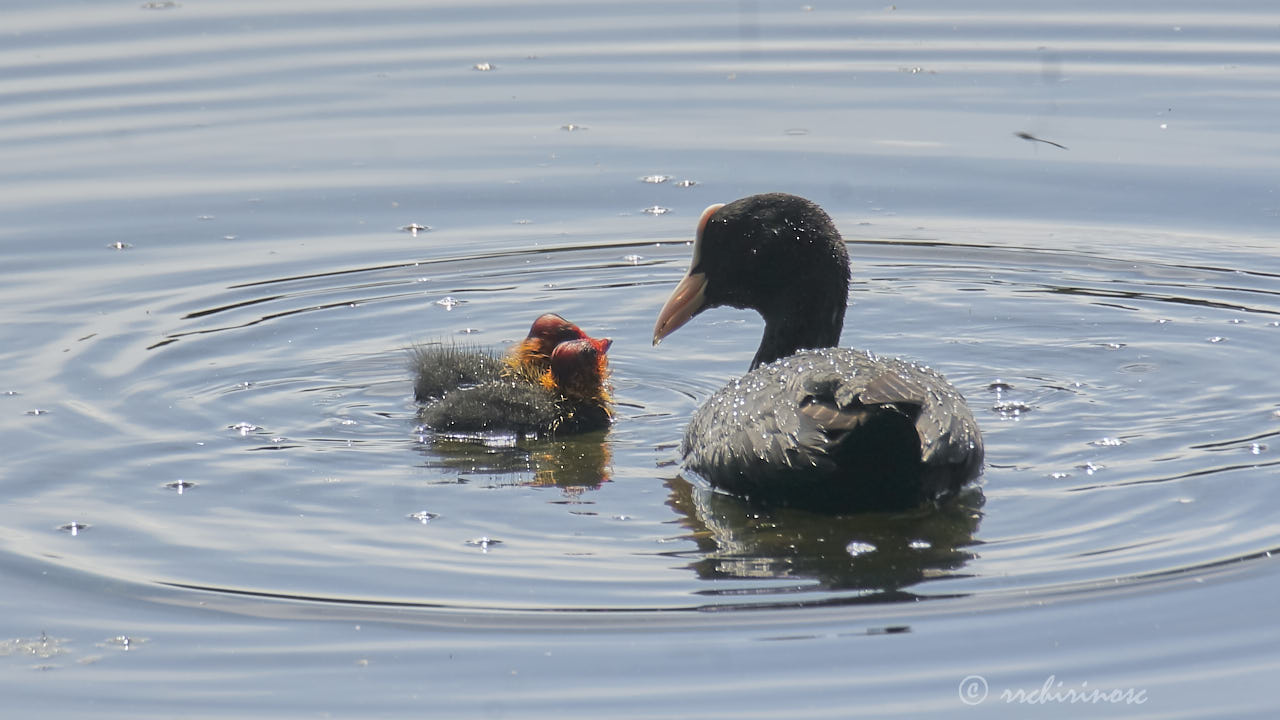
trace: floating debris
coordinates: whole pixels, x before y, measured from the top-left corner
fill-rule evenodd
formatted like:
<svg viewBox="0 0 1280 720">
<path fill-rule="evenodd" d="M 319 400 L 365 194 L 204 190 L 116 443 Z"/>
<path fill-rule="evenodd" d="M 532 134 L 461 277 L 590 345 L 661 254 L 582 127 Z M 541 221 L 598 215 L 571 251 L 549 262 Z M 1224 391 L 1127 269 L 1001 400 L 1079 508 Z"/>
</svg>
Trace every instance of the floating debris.
<svg viewBox="0 0 1280 720">
<path fill-rule="evenodd" d="M 1017 419 L 1033 410 L 1033 406 L 1019 401 L 1003 401 L 993 404 L 992 409 L 1003 417 Z"/>
<path fill-rule="evenodd" d="M 254 424 L 246 422 L 240 422 L 227 426 L 227 429 L 236 432 L 242 436 L 246 436 L 250 433 L 256 432 L 262 430 L 263 428 Z"/>
<path fill-rule="evenodd" d="M 486 536 L 466 541 L 467 545 L 479 547 L 484 551 L 487 552 L 490 547 L 495 545 L 502 544 L 501 540 L 490 538 Z"/>
<path fill-rule="evenodd" d="M 1033 142 L 1041 142 L 1064 150 L 1068 150 L 1068 148 L 1061 144 L 1034 136 L 1026 132 L 1015 132 L 1014 135 L 1018 138 Z"/>
<path fill-rule="evenodd" d="M 411 223 L 399 228 L 400 231 L 411 233 L 411 236 L 415 237 L 420 233 L 430 232 L 432 228 L 428 226 L 417 223 Z"/>
<path fill-rule="evenodd" d="M 69 641 L 64 638 L 53 638 L 42 632 L 39 638 L 28 639 L 18 638 L 0 640 L 0 657 L 18 655 L 46 659 L 66 652 L 62 645 Z"/>
<path fill-rule="evenodd" d="M 1013 385 L 1000 379 L 996 379 L 987 386 L 988 391 L 999 394 L 1014 389 Z"/>
<path fill-rule="evenodd" d="M 876 546 L 872 544 L 859 541 L 852 541 L 845 547 L 850 556 L 855 557 L 869 553 L 877 550 Z"/>
<path fill-rule="evenodd" d="M 187 490 L 196 487 L 197 483 L 190 481 L 180 479 L 175 481 L 169 482 L 164 484 L 164 487 L 175 491 L 179 494 L 183 494 Z"/>
</svg>

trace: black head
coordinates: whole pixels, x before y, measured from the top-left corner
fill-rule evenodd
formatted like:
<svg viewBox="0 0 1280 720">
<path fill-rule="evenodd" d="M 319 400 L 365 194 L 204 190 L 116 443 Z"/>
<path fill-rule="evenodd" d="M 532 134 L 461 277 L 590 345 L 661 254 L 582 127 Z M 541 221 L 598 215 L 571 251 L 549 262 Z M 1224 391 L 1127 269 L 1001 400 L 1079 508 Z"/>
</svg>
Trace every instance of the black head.
<svg viewBox="0 0 1280 720">
<path fill-rule="evenodd" d="M 655 331 L 655 343 L 707 308 L 722 306 L 756 309 L 767 321 L 763 340 L 752 367 L 791 354 L 802 348 L 831 347 L 838 343 L 847 301 L 850 273 L 848 255 L 841 237 L 828 215 L 814 203 L 793 195 L 773 193 L 750 196 L 725 205 L 709 207 L 700 220 L 690 270 L 661 311 Z"/>
</svg>

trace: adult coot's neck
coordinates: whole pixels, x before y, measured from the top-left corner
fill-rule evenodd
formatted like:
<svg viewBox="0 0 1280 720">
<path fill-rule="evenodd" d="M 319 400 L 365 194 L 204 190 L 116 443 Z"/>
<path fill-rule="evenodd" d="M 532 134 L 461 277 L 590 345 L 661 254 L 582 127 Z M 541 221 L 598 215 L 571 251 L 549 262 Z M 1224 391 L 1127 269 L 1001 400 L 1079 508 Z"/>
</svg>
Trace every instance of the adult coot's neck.
<svg viewBox="0 0 1280 720">
<path fill-rule="evenodd" d="M 758 310 L 765 320 L 764 334 L 751 368 L 807 349 L 837 346 L 841 335 L 850 281 L 850 265 L 845 245 L 829 216 L 817 204 L 793 195 L 776 193 L 751 196 L 725 205 L 706 217 L 695 258 L 707 278 L 706 306 L 725 305 Z"/>
<path fill-rule="evenodd" d="M 797 314 L 779 319 L 766 318 L 764 333 L 759 347 L 749 369 L 754 369 L 760 366 L 791 355 L 801 350 L 834 347 L 839 344 L 846 304 L 828 305 L 814 303 L 808 307 L 797 305 Z"/>
</svg>

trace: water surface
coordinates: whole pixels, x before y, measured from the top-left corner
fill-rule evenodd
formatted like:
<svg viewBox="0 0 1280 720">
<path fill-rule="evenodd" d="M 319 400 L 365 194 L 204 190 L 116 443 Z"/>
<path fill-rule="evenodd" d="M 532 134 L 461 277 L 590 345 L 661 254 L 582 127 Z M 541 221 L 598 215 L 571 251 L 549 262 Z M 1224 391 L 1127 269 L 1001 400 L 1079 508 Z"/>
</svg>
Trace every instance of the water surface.
<svg viewBox="0 0 1280 720">
<path fill-rule="evenodd" d="M 755 2 L 659 5 L 183 2 L 89 6 L 30 2 L 7 9 L 0 52 L 0 240 L 2 244 L 0 573 L 6 580 L 0 650 L 6 700 L 19 713 L 82 712 L 106 716 L 527 716 L 934 716 L 975 704 L 1025 718 L 1014 691 L 1112 689 L 1144 702 L 1090 703 L 1094 715 L 1263 716 L 1278 637 L 1265 598 L 1274 593 L 1280 402 L 1273 367 L 1280 336 L 1274 127 L 1280 17 L 1262 3 L 1158 5 L 810 6 Z M 655 349 L 648 344 L 655 313 L 687 266 L 692 225 L 705 205 L 778 189 L 819 201 L 842 228 L 856 267 L 844 344 L 918 359 L 943 371 L 969 398 L 985 434 L 988 465 L 978 485 L 941 510 L 829 518 L 800 512 L 761 513 L 679 472 L 682 424 L 707 395 L 746 369 L 762 326 L 749 312 L 711 311 Z M 407 358 L 414 343 L 508 344 L 547 310 L 610 338 L 618 421 L 607 433 L 497 447 L 440 440 L 417 427 Z M 1051 699 L 1033 712 L 1076 717 L 1081 707 Z"/>
</svg>

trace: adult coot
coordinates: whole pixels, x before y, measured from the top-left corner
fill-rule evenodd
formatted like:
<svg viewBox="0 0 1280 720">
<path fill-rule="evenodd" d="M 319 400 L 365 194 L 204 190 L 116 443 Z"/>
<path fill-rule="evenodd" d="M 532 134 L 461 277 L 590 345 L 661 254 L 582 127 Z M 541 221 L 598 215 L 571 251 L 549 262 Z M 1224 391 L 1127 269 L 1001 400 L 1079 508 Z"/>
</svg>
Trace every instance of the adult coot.
<svg viewBox="0 0 1280 720">
<path fill-rule="evenodd" d="M 588 338 L 578 327 L 550 313 L 536 320 L 528 337 L 500 359 L 489 353 L 449 346 L 418 348 L 413 361 L 416 369 L 415 396 L 426 404 L 419 413 L 424 424 L 439 433 L 507 432 L 546 435 L 585 432 L 609 426 L 611 401 L 606 382 L 608 371 L 606 354 L 612 340 Z"/>
<path fill-rule="evenodd" d="M 654 345 L 706 309 L 719 306 L 756 309 L 765 319 L 764 335 L 747 374 L 717 392 L 696 413 L 686 429 L 682 447 L 687 467 L 722 489 L 767 506 L 787 506 L 836 512 L 904 509 L 951 495 L 982 470 L 983 448 L 979 429 L 961 394 L 938 372 L 905 360 L 879 357 L 869 352 L 838 348 L 851 276 L 847 249 L 829 216 L 814 203 L 796 196 L 771 192 L 708 208 L 699 220 L 691 266 L 661 310 L 654 331 Z"/>
</svg>

